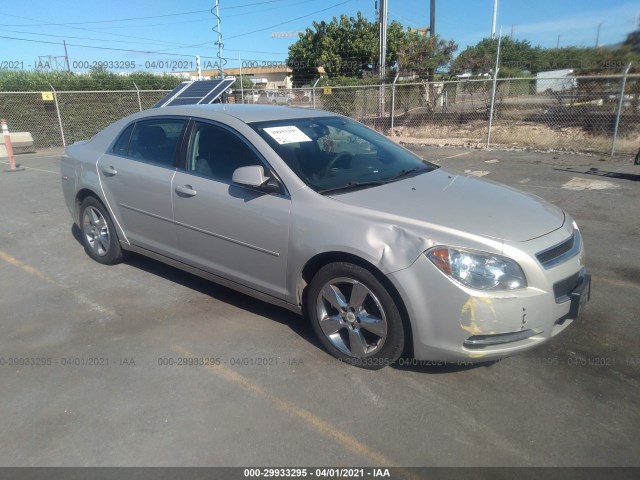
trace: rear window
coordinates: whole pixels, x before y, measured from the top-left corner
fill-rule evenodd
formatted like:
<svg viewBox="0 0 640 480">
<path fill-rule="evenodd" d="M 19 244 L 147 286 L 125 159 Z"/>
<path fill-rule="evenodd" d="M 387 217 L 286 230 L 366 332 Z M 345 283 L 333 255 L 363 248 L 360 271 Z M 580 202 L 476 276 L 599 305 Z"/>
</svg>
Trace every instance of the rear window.
<svg viewBox="0 0 640 480">
<path fill-rule="evenodd" d="M 151 162 L 169 166 L 173 164 L 175 154 L 186 119 L 163 118 L 141 121 L 127 128 L 122 134 L 114 146 L 113 154 L 126 156 L 133 159 Z"/>
<path fill-rule="evenodd" d="M 131 124 L 124 130 L 117 141 L 113 146 L 112 153 L 116 155 L 125 156 L 128 154 L 128 151 L 131 135 L 133 131 L 134 125 L 135 124 Z"/>
</svg>

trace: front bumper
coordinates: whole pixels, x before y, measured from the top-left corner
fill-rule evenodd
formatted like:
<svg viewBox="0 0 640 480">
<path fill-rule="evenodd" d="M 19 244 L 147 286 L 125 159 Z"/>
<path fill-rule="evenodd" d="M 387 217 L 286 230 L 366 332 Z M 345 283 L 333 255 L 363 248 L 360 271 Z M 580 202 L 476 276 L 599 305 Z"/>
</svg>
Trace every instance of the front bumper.
<svg viewBox="0 0 640 480">
<path fill-rule="evenodd" d="M 590 295 L 591 280 L 583 265 L 584 252 L 581 247 L 580 254 L 553 268 L 545 269 L 530 255 L 524 255 L 528 260 L 516 258 L 523 267 L 529 283 L 527 288 L 510 291 L 480 291 L 466 288 L 443 274 L 423 254 L 408 268 L 389 274 L 389 278 L 398 290 L 404 301 L 411 323 L 413 338 L 413 354 L 416 359 L 453 362 L 479 362 L 499 359 L 534 347 L 547 341 L 562 331 L 576 320 Z M 531 245 L 534 250 L 539 246 Z"/>
</svg>

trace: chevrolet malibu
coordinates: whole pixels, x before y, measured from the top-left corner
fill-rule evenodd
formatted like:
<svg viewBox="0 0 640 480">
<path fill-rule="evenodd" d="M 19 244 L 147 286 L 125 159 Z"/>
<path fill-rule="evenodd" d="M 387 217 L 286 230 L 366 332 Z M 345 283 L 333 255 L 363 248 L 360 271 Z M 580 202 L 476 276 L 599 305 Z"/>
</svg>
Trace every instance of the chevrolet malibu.
<svg viewBox="0 0 640 480">
<path fill-rule="evenodd" d="M 453 173 L 422 159 L 360 123 L 326 111 L 257 105 L 209 105 L 157 108 L 122 118 L 88 140 L 68 146 L 61 160 L 62 185 L 68 209 L 78 225 L 87 254 L 100 264 L 116 264 L 133 251 L 306 316 L 326 350 L 342 361 L 373 370 L 394 362 L 403 354 L 419 360 L 476 362 L 493 360 L 526 350 L 551 339 L 576 320 L 590 293 L 590 278 L 584 267 L 584 250 L 579 229 L 567 213 L 535 196 L 478 178 Z"/>
</svg>

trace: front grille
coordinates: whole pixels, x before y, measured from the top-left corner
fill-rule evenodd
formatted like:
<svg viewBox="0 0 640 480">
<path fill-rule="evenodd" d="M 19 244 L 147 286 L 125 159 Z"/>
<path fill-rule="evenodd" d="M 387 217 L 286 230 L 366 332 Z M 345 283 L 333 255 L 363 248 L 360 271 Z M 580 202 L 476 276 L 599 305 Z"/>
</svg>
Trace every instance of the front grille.
<svg viewBox="0 0 640 480">
<path fill-rule="evenodd" d="M 567 278 L 555 283 L 553 287 L 555 299 L 556 303 L 562 303 L 570 300 L 570 294 L 581 282 L 585 272 L 583 270 Z"/>
<path fill-rule="evenodd" d="M 536 258 L 540 261 L 544 268 L 550 268 L 578 254 L 580 249 L 580 233 L 575 229 L 572 236 L 568 239 L 557 245 L 536 254 Z"/>
</svg>

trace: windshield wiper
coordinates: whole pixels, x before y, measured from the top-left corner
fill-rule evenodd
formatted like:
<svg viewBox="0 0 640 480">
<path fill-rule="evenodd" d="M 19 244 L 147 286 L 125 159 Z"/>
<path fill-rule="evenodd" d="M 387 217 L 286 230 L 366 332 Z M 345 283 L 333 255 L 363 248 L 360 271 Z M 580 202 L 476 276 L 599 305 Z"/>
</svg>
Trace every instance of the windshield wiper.
<svg viewBox="0 0 640 480">
<path fill-rule="evenodd" d="M 383 185 L 387 183 L 386 181 L 375 180 L 377 181 L 371 181 L 361 182 L 353 181 L 341 186 L 319 190 L 316 192 L 322 194 L 326 193 L 347 190 L 353 190 L 375 186 Z"/>
<path fill-rule="evenodd" d="M 385 183 L 392 182 L 408 176 L 413 173 L 419 171 L 429 171 L 429 168 L 425 167 L 415 167 L 413 168 L 407 169 L 403 169 L 397 174 L 385 180 Z"/>
</svg>

